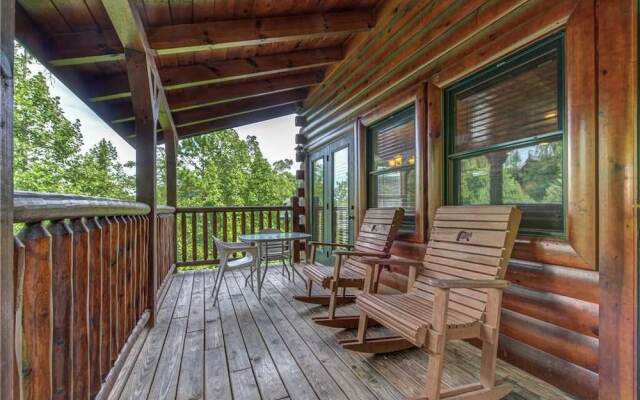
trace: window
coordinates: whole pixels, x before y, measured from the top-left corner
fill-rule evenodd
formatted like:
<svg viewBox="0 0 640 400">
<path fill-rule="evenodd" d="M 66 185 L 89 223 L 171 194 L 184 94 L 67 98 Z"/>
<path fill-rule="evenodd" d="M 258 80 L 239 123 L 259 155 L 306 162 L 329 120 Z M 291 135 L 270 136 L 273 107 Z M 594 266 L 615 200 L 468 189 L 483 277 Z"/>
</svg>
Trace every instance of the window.
<svg viewBox="0 0 640 400">
<path fill-rule="evenodd" d="M 516 204 L 524 211 L 520 232 L 532 234 L 562 234 L 564 230 L 564 124 L 563 35 L 559 34 L 490 67 L 448 89 L 445 93 L 449 179 L 447 191 L 449 202 L 457 204 Z"/>
<path fill-rule="evenodd" d="M 405 209 L 405 217 L 400 229 L 401 232 L 415 232 L 416 180 L 415 164 L 416 160 L 415 119 L 415 107 L 413 105 L 372 126 L 368 130 L 368 162 L 369 184 L 369 207 L 383 207 L 394 208 L 401 207 Z"/>
<path fill-rule="evenodd" d="M 319 241 L 323 241 L 324 223 L 324 167 L 323 158 L 320 158 L 312 162 L 312 186 L 311 190 L 312 194 L 312 202 L 311 206 L 312 210 L 312 225 L 313 229 L 312 236 L 313 240 Z"/>
</svg>

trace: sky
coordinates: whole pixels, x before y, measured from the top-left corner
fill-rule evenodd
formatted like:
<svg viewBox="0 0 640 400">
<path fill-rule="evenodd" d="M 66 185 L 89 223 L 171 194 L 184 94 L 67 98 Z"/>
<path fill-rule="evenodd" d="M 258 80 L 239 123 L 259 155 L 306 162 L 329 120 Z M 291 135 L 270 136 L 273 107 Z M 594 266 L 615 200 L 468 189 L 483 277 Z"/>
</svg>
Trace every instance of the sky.
<svg viewBox="0 0 640 400">
<path fill-rule="evenodd" d="M 135 161 L 135 150 L 114 131 L 62 83 L 53 74 L 49 74 L 49 86 L 52 94 L 59 97 L 61 105 L 66 117 L 71 120 L 80 120 L 82 133 L 84 138 L 84 147 L 85 151 L 104 138 L 114 144 L 118 152 L 119 162 Z M 295 114 L 253 124 L 234 128 L 242 138 L 251 135 L 256 136 L 265 157 L 271 162 L 286 158 L 295 159 L 294 146 L 294 137 L 297 132 L 294 122 Z M 32 66 L 33 71 L 46 71 L 40 64 Z"/>
</svg>

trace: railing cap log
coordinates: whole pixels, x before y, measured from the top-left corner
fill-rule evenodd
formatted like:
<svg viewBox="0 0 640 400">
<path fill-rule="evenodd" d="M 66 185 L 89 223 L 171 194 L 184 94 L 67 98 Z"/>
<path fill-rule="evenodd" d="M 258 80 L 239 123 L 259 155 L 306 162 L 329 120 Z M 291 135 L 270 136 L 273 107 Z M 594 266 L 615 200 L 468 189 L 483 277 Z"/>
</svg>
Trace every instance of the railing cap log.
<svg viewBox="0 0 640 400">
<path fill-rule="evenodd" d="M 14 192 L 14 222 L 37 222 L 45 220 L 57 220 L 71 218 L 102 216 L 145 215 L 150 212 L 150 207 L 146 204 L 138 202 L 86 196 L 27 192 Z"/>
</svg>

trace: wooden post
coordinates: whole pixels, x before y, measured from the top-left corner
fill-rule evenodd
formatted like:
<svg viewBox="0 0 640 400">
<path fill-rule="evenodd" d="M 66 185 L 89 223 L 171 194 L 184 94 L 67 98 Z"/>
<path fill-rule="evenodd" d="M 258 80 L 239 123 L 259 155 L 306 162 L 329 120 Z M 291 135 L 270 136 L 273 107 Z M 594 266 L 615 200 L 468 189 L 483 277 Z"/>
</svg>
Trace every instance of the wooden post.
<svg viewBox="0 0 640 400">
<path fill-rule="evenodd" d="M 292 232 L 301 232 L 302 230 L 300 224 L 300 216 L 302 215 L 302 211 L 299 202 L 299 198 L 294 196 L 290 198 L 292 209 Z M 293 261 L 296 263 L 300 262 L 300 249 L 301 249 L 299 241 L 295 241 L 293 245 Z"/>
<path fill-rule="evenodd" d="M 136 50 L 126 49 L 125 54 L 132 96 L 132 100 L 135 117 L 136 147 L 136 200 L 148 204 L 151 209 L 149 214 L 148 259 L 149 273 L 147 279 L 148 296 L 147 306 L 150 310 L 150 326 L 155 325 L 157 281 L 156 277 L 157 271 L 156 255 L 157 251 L 156 190 L 156 130 L 158 119 L 158 105 L 156 99 L 156 85 L 152 68 L 152 60 L 150 55 Z"/>
<path fill-rule="evenodd" d="M 636 0 L 619 0 L 615 1 L 600 1 L 598 5 L 598 84 L 599 218 L 599 281 L 600 289 L 599 328 L 599 398 L 604 400 L 615 399 L 636 399 L 637 321 L 637 245 L 637 149 L 638 59 L 637 40 L 638 6 Z"/>
<path fill-rule="evenodd" d="M 166 168 L 166 192 L 167 205 L 176 208 L 177 206 L 177 133 L 173 125 L 170 127 L 165 127 L 164 133 Z M 174 221 L 172 251 L 175 256 L 177 253 L 177 215 Z M 175 263 L 177 261 L 172 257 L 171 263 Z"/>
<path fill-rule="evenodd" d="M 0 273 L 2 277 L 0 281 L 0 399 L 13 399 L 14 355 L 14 281 L 13 248 L 14 244 L 13 233 L 13 79 L 14 49 L 14 24 L 15 4 L 14 0 L 0 0 L 0 7 Z"/>
</svg>

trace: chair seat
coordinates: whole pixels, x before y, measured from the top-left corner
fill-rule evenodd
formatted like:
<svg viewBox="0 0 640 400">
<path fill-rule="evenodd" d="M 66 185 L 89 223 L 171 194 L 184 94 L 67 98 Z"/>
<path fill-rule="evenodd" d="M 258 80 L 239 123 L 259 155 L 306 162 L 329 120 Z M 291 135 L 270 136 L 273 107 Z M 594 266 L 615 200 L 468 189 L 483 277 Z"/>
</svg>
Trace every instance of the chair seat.
<svg viewBox="0 0 640 400">
<path fill-rule="evenodd" d="M 356 304 L 360 309 L 368 314 L 372 318 L 395 331 L 417 346 L 424 346 L 427 335 L 433 316 L 433 302 L 419 294 L 364 294 L 357 297 Z M 451 311 L 448 314 L 447 323 L 449 327 L 458 327 L 467 326 L 479 323 L 475 318 Z"/>
<path fill-rule="evenodd" d="M 333 278 L 334 267 L 324 265 L 317 263 L 306 263 L 303 268 L 303 273 L 309 278 L 320 285 L 324 288 L 330 288 L 331 282 Z M 364 283 L 365 276 L 357 271 L 350 269 L 347 265 L 343 265 L 340 271 L 340 286 L 357 287 L 361 289 Z"/>
</svg>

